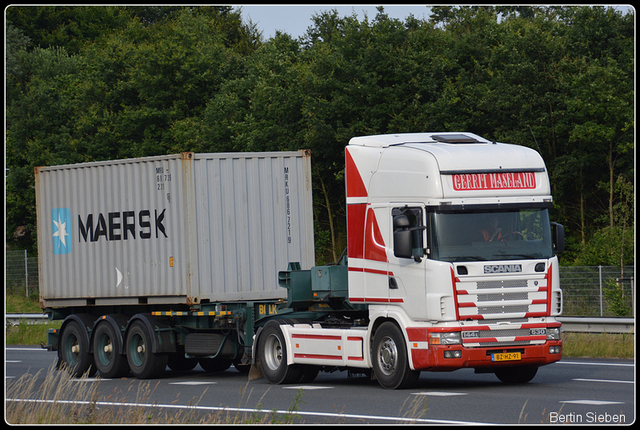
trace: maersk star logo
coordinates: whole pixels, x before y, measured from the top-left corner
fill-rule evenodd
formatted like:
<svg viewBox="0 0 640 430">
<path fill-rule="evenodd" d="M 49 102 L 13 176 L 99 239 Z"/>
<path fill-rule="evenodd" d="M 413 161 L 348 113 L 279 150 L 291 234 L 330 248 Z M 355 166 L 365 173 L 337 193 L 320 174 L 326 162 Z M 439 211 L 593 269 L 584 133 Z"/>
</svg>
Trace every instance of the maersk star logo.
<svg viewBox="0 0 640 430">
<path fill-rule="evenodd" d="M 56 209 L 52 209 L 53 232 L 53 249 L 54 255 L 65 254 L 69 254 L 72 250 L 71 223 L 71 216 L 69 208 L 58 208 Z"/>
</svg>

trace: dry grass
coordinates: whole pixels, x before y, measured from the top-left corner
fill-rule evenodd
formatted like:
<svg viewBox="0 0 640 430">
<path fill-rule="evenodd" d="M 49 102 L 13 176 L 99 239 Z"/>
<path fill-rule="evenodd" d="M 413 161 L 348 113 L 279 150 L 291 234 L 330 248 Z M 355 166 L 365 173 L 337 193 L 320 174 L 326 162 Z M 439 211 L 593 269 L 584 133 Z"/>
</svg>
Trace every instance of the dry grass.
<svg viewBox="0 0 640 430">
<path fill-rule="evenodd" d="M 170 408 L 155 404 L 149 400 L 161 382 L 132 381 L 125 394 L 116 390 L 102 399 L 98 391 L 100 382 L 87 379 L 86 375 L 81 378 L 72 378 L 68 372 L 55 370 L 52 365 L 42 381 L 42 370 L 33 375 L 26 374 L 17 379 L 7 381 L 5 419 L 9 424 L 288 424 L 300 422 L 296 413 L 298 404 L 301 400 L 302 390 L 298 393 L 287 413 L 277 413 L 273 411 L 262 411 L 259 404 L 257 408 L 243 408 L 244 411 L 236 411 L 219 408 L 202 408 L 197 406 L 205 391 L 199 399 L 195 398 L 188 402 L 188 407 L 177 405 L 178 399 L 173 402 Z"/>
</svg>

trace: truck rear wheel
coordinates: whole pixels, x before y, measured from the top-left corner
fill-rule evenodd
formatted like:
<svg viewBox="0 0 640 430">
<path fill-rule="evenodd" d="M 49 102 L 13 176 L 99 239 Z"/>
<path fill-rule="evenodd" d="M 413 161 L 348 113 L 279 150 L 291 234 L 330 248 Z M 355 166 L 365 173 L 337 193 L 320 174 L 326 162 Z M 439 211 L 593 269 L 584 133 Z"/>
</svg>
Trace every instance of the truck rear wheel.
<svg viewBox="0 0 640 430">
<path fill-rule="evenodd" d="M 96 372 L 96 367 L 94 364 L 93 357 L 89 352 L 89 345 L 86 334 L 82 331 L 86 330 L 78 321 L 70 321 L 64 327 L 60 338 L 59 355 L 61 362 L 67 366 L 71 375 L 78 377 L 83 375 L 88 371 L 88 376 L 93 376 Z"/>
<path fill-rule="evenodd" d="M 414 384 L 418 379 L 420 372 L 415 370 L 410 369 L 408 359 L 406 345 L 401 331 L 394 323 L 386 322 L 379 327 L 374 336 L 372 355 L 372 362 L 376 378 L 382 387 L 389 389 L 406 388 Z"/>
<path fill-rule="evenodd" d="M 273 384 L 286 384 L 300 381 L 303 376 L 299 367 L 287 365 L 287 351 L 284 336 L 278 321 L 271 321 L 265 325 L 259 340 L 259 351 L 258 355 L 262 372 L 266 380 Z"/>
<path fill-rule="evenodd" d="M 110 323 L 106 322 L 100 322 L 95 329 L 93 343 L 93 348 L 95 364 L 97 369 L 104 378 L 114 378 L 126 376 L 130 371 L 126 356 L 121 354 L 120 343 L 118 340 L 118 334 Z"/>
<path fill-rule="evenodd" d="M 152 351 L 152 338 L 144 323 L 139 320 L 133 322 L 128 332 L 126 340 L 127 360 L 132 372 L 136 378 L 142 379 L 146 379 L 155 377 L 164 371 L 167 365 L 168 359 L 167 354 L 154 354 Z"/>
<path fill-rule="evenodd" d="M 511 384 L 515 384 L 526 383 L 532 380 L 535 376 L 537 372 L 538 367 L 534 366 L 520 366 L 516 367 L 508 367 L 497 369 L 495 373 L 498 378 L 504 383 Z"/>
</svg>

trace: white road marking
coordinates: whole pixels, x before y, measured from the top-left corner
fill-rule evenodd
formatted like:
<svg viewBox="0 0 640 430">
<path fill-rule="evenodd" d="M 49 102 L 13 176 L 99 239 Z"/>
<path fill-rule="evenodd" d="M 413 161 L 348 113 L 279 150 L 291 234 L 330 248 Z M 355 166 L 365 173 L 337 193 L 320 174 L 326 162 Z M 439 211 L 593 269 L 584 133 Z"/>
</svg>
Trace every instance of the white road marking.
<svg viewBox="0 0 640 430">
<path fill-rule="evenodd" d="M 108 381 L 111 379 L 109 378 L 101 378 L 97 377 L 99 378 L 71 378 L 70 381 L 73 382 L 95 382 Z"/>
<path fill-rule="evenodd" d="M 560 401 L 559 403 L 577 404 L 594 405 L 607 405 L 620 404 L 624 404 L 624 402 L 611 401 L 591 400 L 568 400 L 566 401 Z"/>
<path fill-rule="evenodd" d="M 597 382 L 616 383 L 621 383 L 632 384 L 635 382 L 634 381 L 614 380 L 609 380 L 593 379 L 575 378 L 574 381 L 593 382 Z"/>
<path fill-rule="evenodd" d="M 589 365 L 610 366 L 630 367 L 634 367 L 634 364 L 616 363 L 606 363 L 592 362 L 594 363 L 588 362 L 579 362 L 563 361 L 559 361 L 553 364 L 557 364 L 578 365 Z"/>
<path fill-rule="evenodd" d="M 310 386 L 284 386 L 281 388 L 286 389 L 295 389 L 312 390 L 331 389 L 335 388 L 336 387 L 322 386 L 314 386 L 308 385 Z"/>
<path fill-rule="evenodd" d="M 168 384 L 171 385 L 192 385 L 190 386 L 204 385 L 217 384 L 217 382 L 211 381 L 186 381 L 182 382 L 172 382 Z"/>
<path fill-rule="evenodd" d="M 444 392 L 416 392 L 410 394 L 414 395 L 433 396 L 445 397 L 452 396 L 461 396 L 468 395 L 468 393 L 445 392 Z"/>
<path fill-rule="evenodd" d="M 268 410 L 245 408 L 204 406 L 165 404 L 148 403 L 112 402 L 97 401 L 95 402 L 85 401 L 22 399 L 5 399 L 14 402 L 73 404 L 87 405 L 92 404 L 98 406 L 137 407 L 154 408 L 183 409 L 203 411 L 220 411 L 231 412 L 264 413 L 291 414 L 291 411 L 285 410 Z M 429 419 L 418 418 L 396 417 L 368 415 L 350 414 L 337 414 L 333 412 L 329 413 L 300 411 L 299 410 L 294 413 L 301 416 L 309 416 L 339 418 L 348 418 L 357 419 L 390 421 L 397 422 L 443 424 L 461 424 L 488 425 L 494 423 L 481 422 Z"/>
</svg>

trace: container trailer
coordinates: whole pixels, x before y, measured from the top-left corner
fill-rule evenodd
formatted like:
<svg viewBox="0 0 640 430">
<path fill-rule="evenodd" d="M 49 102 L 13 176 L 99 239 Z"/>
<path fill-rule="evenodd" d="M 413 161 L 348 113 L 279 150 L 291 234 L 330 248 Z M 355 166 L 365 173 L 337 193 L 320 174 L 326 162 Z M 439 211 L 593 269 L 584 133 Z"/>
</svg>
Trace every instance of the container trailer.
<svg viewBox="0 0 640 430">
<path fill-rule="evenodd" d="M 564 247 L 563 227 L 548 219 L 552 201 L 547 171 L 540 154 L 529 148 L 489 141 L 472 133 L 401 133 L 352 138 L 345 150 L 345 163 L 348 247 L 335 264 L 315 266 L 314 255 L 310 152 L 184 154 L 36 168 L 36 187 L 41 305 L 52 320 L 64 320 L 60 329 L 48 332 L 47 345 L 74 374 L 100 372 L 103 377 L 133 376 L 151 379 L 167 369 L 188 370 L 199 364 L 206 372 L 221 371 L 233 365 L 242 372 L 254 369 L 273 384 L 311 382 L 320 371 L 349 370 L 365 373 L 388 389 L 412 386 L 421 371 L 449 371 L 464 368 L 493 373 L 505 383 L 525 383 L 534 377 L 538 367 L 562 358 L 561 324 L 555 318 L 563 312 L 556 254 Z"/>
</svg>

